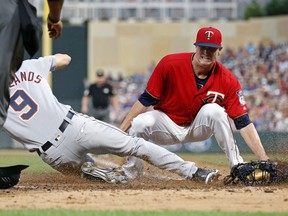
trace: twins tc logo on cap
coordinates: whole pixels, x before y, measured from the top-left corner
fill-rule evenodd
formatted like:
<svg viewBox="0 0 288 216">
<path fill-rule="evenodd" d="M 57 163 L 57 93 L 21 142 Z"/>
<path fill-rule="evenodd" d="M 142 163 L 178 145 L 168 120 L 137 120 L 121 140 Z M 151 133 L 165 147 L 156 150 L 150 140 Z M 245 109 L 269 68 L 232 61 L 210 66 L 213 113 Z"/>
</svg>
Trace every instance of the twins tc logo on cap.
<svg viewBox="0 0 288 216">
<path fill-rule="evenodd" d="M 197 41 L 193 44 L 199 46 L 204 46 L 216 48 L 222 48 L 222 37 L 221 33 L 218 29 L 211 27 L 204 27 L 199 30 L 197 34 L 196 40 Z"/>
<path fill-rule="evenodd" d="M 214 32 L 212 31 L 207 31 L 206 30 L 205 35 L 209 41 L 214 35 Z"/>
</svg>

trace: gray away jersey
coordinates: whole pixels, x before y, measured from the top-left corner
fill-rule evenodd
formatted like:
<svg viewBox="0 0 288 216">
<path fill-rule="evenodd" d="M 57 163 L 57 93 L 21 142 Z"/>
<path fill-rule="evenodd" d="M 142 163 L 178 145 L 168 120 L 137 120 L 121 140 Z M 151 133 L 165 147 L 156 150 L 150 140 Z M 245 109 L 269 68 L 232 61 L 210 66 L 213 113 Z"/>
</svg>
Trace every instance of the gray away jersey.
<svg viewBox="0 0 288 216">
<path fill-rule="evenodd" d="M 22 63 L 22 65 L 15 75 L 15 79 L 10 86 L 10 105 L 8 111 L 8 116 L 3 128 L 3 130 L 12 136 L 16 140 L 23 144 L 28 149 L 38 148 L 54 136 L 71 106 L 64 105 L 58 102 L 57 98 L 53 94 L 51 89 L 47 81 L 48 75 L 53 69 L 55 66 L 55 57 L 51 56 L 47 56 L 37 59 L 27 60 Z"/>
</svg>

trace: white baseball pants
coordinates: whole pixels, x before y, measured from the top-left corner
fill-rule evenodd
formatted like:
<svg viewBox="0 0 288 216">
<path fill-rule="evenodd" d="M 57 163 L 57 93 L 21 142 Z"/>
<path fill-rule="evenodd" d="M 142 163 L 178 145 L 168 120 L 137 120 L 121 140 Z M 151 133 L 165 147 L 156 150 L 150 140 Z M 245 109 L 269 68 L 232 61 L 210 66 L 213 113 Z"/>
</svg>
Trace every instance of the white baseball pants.
<svg viewBox="0 0 288 216">
<path fill-rule="evenodd" d="M 57 138 L 61 136 L 60 142 L 55 139 L 56 134 L 53 135 L 49 141 L 53 144 L 51 147 L 40 155 L 43 161 L 59 171 L 64 172 L 69 168 L 75 168 L 79 169 L 81 162 L 83 162 L 87 153 L 98 154 L 112 154 L 120 156 L 135 156 L 142 159 L 159 168 L 174 172 L 186 178 L 191 178 L 197 169 L 194 162 L 185 161 L 175 154 L 159 146 L 144 140 L 144 139 L 131 136 L 117 128 L 111 125 L 79 113 L 76 113 L 71 120 L 63 134 L 57 134 Z"/>
<path fill-rule="evenodd" d="M 129 133 L 134 136 L 142 137 L 146 140 L 150 140 L 155 143 L 164 145 L 175 144 L 183 144 L 191 142 L 203 141 L 214 135 L 220 147 L 225 153 L 231 167 L 239 163 L 243 163 L 243 158 L 240 156 L 239 151 L 234 138 L 233 132 L 228 119 L 228 116 L 224 109 L 217 104 L 213 103 L 210 103 L 203 106 L 200 110 L 190 126 L 183 127 L 176 124 L 163 112 L 156 110 L 149 111 L 141 114 L 134 118 Z"/>
</svg>

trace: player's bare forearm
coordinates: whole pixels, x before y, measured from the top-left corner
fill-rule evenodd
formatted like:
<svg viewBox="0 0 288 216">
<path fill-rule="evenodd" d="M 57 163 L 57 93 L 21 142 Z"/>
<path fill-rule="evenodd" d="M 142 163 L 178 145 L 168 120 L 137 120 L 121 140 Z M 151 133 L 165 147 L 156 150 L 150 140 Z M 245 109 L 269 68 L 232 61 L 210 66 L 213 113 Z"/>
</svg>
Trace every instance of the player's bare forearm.
<svg viewBox="0 0 288 216">
<path fill-rule="evenodd" d="M 253 123 L 251 123 L 245 127 L 241 129 L 240 128 L 240 133 L 243 138 L 254 154 L 261 160 L 268 160 L 269 158 L 266 154 L 266 153 L 262 144 L 259 136 Z"/>
<path fill-rule="evenodd" d="M 82 97 L 81 106 L 81 112 L 85 114 L 88 113 L 88 109 L 89 97 L 88 96 L 84 96 Z"/>
<path fill-rule="evenodd" d="M 65 54 L 55 54 L 56 62 L 55 70 L 59 70 L 64 68 L 69 65 L 71 61 L 71 57 L 69 55 Z"/>
<path fill-rule="evenodd" d="M 47 0 L 49 9 L 49 16 L 51 19 L 55 21 L 55 22 L 60 20 L 60 17 L 64 0 Z"/>
<path fill-rule="evenodd" d="M 114 110 L 114 111 L 118 111 L 119 110 L 119 106 L 118 97 L 115 95 L 111 97 L 111 100 L 112 106 Z"/>
<path fill-rule="evenodd" d="M 126 131 L 131 127 L 131 123 L 134 118 L 140 114 L 146 111 L 149 107 L 146 107 L 143 105 L 137 100 L 128 113 L 121 124 L 120 127 L 121 130 Z"/>
<path fill-rule="evenodd" d="M 60 18 L 63 4 L 64 0 L 48 0 L 49 12 L 47 19 L 47 25 L 49 37 L 54 40 L 60 37 L 62 33 L 63 25 L 63 24 Z"/>
</svg>

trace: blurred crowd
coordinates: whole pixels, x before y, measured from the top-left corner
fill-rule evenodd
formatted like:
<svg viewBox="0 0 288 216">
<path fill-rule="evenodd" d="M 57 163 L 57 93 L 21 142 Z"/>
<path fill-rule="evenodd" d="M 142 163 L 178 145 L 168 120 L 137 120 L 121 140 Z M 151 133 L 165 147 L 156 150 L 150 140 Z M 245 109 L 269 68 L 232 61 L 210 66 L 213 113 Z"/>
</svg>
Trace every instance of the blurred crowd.
<svg viewBox="0 0 288 216">
<path fill-rule="evenodd" d="M 245 47 L 241 47 L 236 52 L 231 49 L 224 49 L 219 60 L 239 79 L 244 91 L 246 103 L 248 104 L 250 117 L 259 131 L 288 131 L 288 49 L 288 42 L 276 44 L 271 42 L 270 44 L 265 45 L 261 43 L 257 47 L 250 43 Z"/>
<path fill-rule="evenodd" d="M 239 80 L 243 88 L 246 102 L 249 108 L 249 114 L 251 119 L 254 123 L 258 131 L 288 131 L 288 42 L 276 44 L 271 42 L 270 44 L 265 44 L 261 43 L 256 46 L 250 43 L 245 46 L 241 47 L 237 50 L 233 50 L 229 48 L 224 48 L 219 59 L 219 61 L 227 67 Z M 146 71 L 142 74 L 130 76 L 125 78 L 119 75 L 118 79 L 114 79 L 110 78 L 110 81 L 117 90 L 120 107 L 122 111 L 120 116 L 111 116 L 117 126 L 145 88 L 146 83 L 155 66 L 153 61 Z"/>
</svg>

